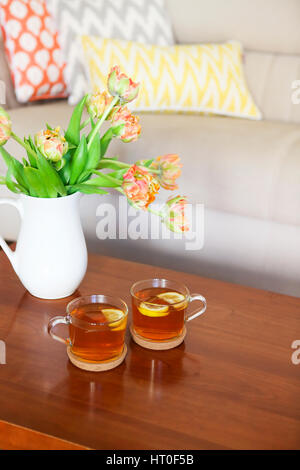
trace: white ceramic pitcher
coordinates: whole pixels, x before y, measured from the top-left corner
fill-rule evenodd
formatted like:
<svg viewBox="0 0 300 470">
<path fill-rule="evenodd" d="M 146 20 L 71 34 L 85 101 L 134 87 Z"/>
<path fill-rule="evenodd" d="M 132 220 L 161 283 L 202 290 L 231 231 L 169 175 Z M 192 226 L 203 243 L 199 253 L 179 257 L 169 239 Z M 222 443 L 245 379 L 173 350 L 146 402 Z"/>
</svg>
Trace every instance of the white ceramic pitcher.
<svg viewBox="0 0 300 470">
<path fill-rule="evenodd" d="M 0 245 L 8 257 L 16 273 L 25 287 L 32 295 L 44 299 L 57 299 L 66 297 L 74 293 L 85 275 L 87 266 L 87 250 L 79 213 L 80 192 L 69 196 L 58 198 L 37 198 L 24 195 L 20 195 L 19 199 L 0 199 L 0 204 L 10 204 L 18 209 L 22 220 L 20 232 L 15 252 L 11 250 L 0 235 Z"/>
</svg>

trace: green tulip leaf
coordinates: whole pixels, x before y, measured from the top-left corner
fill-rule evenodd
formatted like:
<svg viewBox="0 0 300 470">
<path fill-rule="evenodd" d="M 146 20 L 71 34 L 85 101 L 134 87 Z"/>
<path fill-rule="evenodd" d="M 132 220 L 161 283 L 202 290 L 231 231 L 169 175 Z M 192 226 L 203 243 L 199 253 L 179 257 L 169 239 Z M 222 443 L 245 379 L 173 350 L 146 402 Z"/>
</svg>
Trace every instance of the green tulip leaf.
<svg viewBox="0 0 300 470">
<path fill-rule="evenodd" d="M 102 159 L 105 155 L 109 145 L 111 141 L 114 136 L 114 132 L 112 128 L 109 128 L 106 133 L 105 133 L 101 139 L 101 157 Z M 123 125 L 122 125 L 123 127 L 125 126 Z M 119 125 L 118 127 L 120 127 Z"/>
<path fill-rule="evenodd" d="M 47 198 L 49 197 L 48 193 L 45 186 L 40 170 L 33 168 L 29 167 L 25 167 L 27 168 L 24 168 L 24 173 L 27 181 L 28 181 L 30 189 L 30 195 L 34 197 Z"/>
<path fill-rule="evenodd" d="M 84 183 L 87 181 L 92 174 L 93 172 L 93 170 L 85 170 L 85 172 L 84 170 L 78 179 L 77 183 L 79 184 Z"/>
<path fill-rule="evenodd" d="M 125 163 L 117 161 L 111 158 L 107 159 L 101 159 L 97 167 L 99 169 L 111 169 L 116 170 L 125 169 L 126 171 L 129 169 L 129 165 Z"/>
<path fill-rule="evenodd" d="M 65 185 L 69 183 L 70 179 L 71 169 L 71 163 L 72 155 L 74 155 L 74 151 L 69 149 L 68 151 L 63 158 L 65 160 L 65 164 L 63 166 L 59 171 L 59 175 Z"/>
<path fill-rule="evenodd" d="M 143 166 L 148 168 L 150 167 L 154 160 L 155 159 L 151 159 L 143 161 Z"/>
<path fill-rule="evenodd" d="M 123 183 L 123 176 L 126 172 L 127 174 L 128 168 L 124 168 L 126 169 L 122 169 L 112 172 L 108 173 L 109 176 L 119 180 Z"/>
<path fill-rule="evenodd" d="M 90 123 L 91 129 L 89 133 L 87 138 L 87 142 L 89 142 L 91 136 L 96 125 L 93 119 L 90 116 Z"/>
<path fill-rule="evenodd" d="M 79 184 L 78 184 L 70 186 L 67 187 L 69 193 L 69 190 L 71 193 L 76 192 L 80 192 L 86 194 L 108 194 L 108 192 L 104 190 L 103 190 L 96 185 L 89 185 L 83 183 Z"/>
<path fill-rule="evenodd" d="M 57 172 L 58 172 L 64 167 L 66 163 L 66 159 L 63 157 L 62 159 L 55 163 L 54 162 L 54 167 Z"/>
<path fill-rule="evenodd" d="M 96 169 L 98 164 L 101 157 L 100 153 L 101 151 L 100 136 L 96 135 L 94 139 L 90 148 L 91 149 L 87 149 L 88 153 L 88 154 L 84 170 L 78 179 L 78 183 L 81 183 L 86 181 L 91 176 L 92 172 Z"/>
<path fill-rule="evenodd" d="M 24 176 L 24 168 L 22 164 L 16 159 L 9 154 L 4 148 L 5 147 L 0 147 L 0 152 L 7 166 L 10 170 L 10 172 L 13 176 L 17 182 L 17 183 L 23 187 L 28 190 L 29 189 L 26 180 Z"/>
<path fill-rule="evenodd" d="M 84 171 L 88 157 L 87 144 L 85 135 L 83 135 L 81 139 L 80 143 L 75 152 L 71 161 L 70 176 L 70 185 L 71 185 L 75 184 L 83 171 Z"/>
<path fill-rule="evenodd" d="M 80 141 L 80 128 L 82 115 L 87 97 L 87 95 L 85 95 L 82 99 L 77 105 L 74 109 L 74 110 L 71 117 L 68 128 L 65 134 L 65 136 L 66 140 L 77 147 L 79 145 Z"/>
<path fill-rule="evenodd" d="M 31 167 L 36 168 L 37 168 L 37 164 L 36 159 L 30 152 L 27 152 L 28 159 L 30 163 Z M 28 138 L 29 139 L 24 138 L 24 142 L 28 145 L 29 145 L 32 150 L 36 153 L 37 150 L 35 145 L 30 135 Z"/>
<path fill-rule="evenodd" d="M 95 136 L 95 137 L 88 152 L 88 158 L 85 170 L 92 169 L 96 169 L 101 157 L 101 145 L 100 136 L 99 134 Z"/>
<path fill-rule="evenodd" d="M 40 152 L 37 152 L 37 161 L 38 169 L 40 170 L 42 178 L 49 194 L 49 197 L 57 197 L 57 193 L 62 196 L 66 196 L 67 194 L 66 190 L 62 181 L 59 175 L 52 165 Z"/>
<path fill-rule="evenodd" d="M 103 174 L 100 172 L 96 171 L 92 172 L 97 175 L 96 177 L 89 180 L 84 184 L 89 185 L 94 185 L 104 187 L 109 187 L 113 188 L 115 187 L 119 187 L 122 185 L 122 181 L 116 178 L 112 177 L 108 174 Z"/>
<path fill-rule="evenodd" d="M 13 174 L 12 165 L 13 164 L 9 163 L 7 172 L 6 177 L 6 185 L 9 190 L 17 194 L 18 194 L 21 192 L 18 188 L 16 184 L 13 180 L 12 178 Z"/>
<path fill-rule="evenodd" d="M 124 130 L 125 124 L 126 123 L 122 123 L 117 126 L 115 126 L 111 128 L 112 134 L 114 136 L 119 136 L 121 135 L 123 130 Z"/>
</svg>

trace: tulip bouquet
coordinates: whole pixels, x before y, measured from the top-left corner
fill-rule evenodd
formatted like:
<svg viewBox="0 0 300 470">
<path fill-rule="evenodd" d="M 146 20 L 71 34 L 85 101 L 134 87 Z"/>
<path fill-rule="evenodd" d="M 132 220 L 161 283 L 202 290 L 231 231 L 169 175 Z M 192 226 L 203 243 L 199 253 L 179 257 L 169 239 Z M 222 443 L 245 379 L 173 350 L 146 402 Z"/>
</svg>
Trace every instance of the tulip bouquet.
<svg viewBox="0 0 300 470">
<path fill-rule="evenodd" d="M 4 109 L 0 107 L 0 152 L 8 167 L 6 177 L 0 177 L 0 184 L 5 184 L 11 191 L 39 198 L 54 198 L 67 196 L 77 192 L 88 194 L 107 194 L 107 188 L 116 190 L 125 195 L 131 205 L 137 208 L 155 212 L 171 230 L 178 232 L 188 230 L 185 218 L 186 197 L 178 196 L 169 198 L 161 210 L 156 212 L 149 207 L 161 187 L 170 190 L 177 189 L 176 179 L 180 176 L 181 169 L 180 158 L 176 155 L 167 155 L 148 160 L 140 160 L 132 166 L 112 158 L 105 157 L 110 142 L 116 137 L 126 143 L 134 142 L 139 137 L 141 130 L 139 119 L 130 112 L 126 105 L 137 97 L 140 85 L 135 83 L 115 66 L 109 74 L 107 85 L 108 91 L 87 94 L 74 109 L 66 132 L 62 132 L 59 126 L 54 128 L 47 124 L 47 128 L 38 132 L 35 136 L 21 139 L 13 132 L 10 117 Z M 10 155 L 4 146 L 10 137 L 15 140 L 26 150 L 26 155 L 21 162 Z M 101 128 L 106 121 L 108 128 L 101 136 Z M 85 108 L 89 116 L 84 121 L 83 114 Z"/>
</svg>

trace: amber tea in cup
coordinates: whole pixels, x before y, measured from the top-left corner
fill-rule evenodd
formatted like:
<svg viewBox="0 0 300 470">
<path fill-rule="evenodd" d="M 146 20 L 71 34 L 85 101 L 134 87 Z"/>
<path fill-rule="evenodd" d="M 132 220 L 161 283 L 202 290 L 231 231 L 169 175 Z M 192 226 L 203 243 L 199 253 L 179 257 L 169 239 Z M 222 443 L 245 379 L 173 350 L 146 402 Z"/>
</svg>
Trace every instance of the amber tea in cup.
<svg viewBox="0 0 300 470">
<path fill-rule="evenodd" d="M 191 295 L 187 287 L 177 282 L 164 279 L 149 279 L 151 280 L 140 281 L 134 284 L 131 289 L 132 301 L 133 327 L 134 332 L 144 338 L 158 342 L 175 338 L 181 335 L 183 331 L 185 323 L 195 318 L 205 312 L 206 308 L 206 301 L 204 297 L 198 294 Z M 190 302 L 196 300 L 200 300 L 204 305 L 201 311 L 187 315 L 187 308 Z"/>
<path fill-rule="evenodd" d="M 86 361 L 93 362 L 100 362 L 113 360 L 121 355 L 124 348 L 124 343 L 127 321 L 128 310 L 126 304 L 120 299 L 108 296 L 100 295 L 93 295 L 76 299 L 69 303 L 67 307 L 67 315 L 64 317 L 56 317 L 50 320 L 48 327 L 48 331 L 52 338 L 70 346 L 73 354 Z M 54 334 L 52 330 L 57 324 L 67 324 L 69 327 L 69 339 L 66 340 Z"/>
</svg>

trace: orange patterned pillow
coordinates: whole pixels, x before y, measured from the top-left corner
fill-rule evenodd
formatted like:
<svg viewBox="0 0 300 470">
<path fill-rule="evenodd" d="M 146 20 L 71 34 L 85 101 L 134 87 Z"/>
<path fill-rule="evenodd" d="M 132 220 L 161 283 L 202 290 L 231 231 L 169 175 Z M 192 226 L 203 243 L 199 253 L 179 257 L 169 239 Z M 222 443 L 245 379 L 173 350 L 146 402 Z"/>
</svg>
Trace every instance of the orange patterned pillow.
<svg viewBox="0 0 300 470">
<path fill-rule="evenodd" d="M 15 88 L 16 97 L 19 102 L 23 102 L 63 97 L 67 96 L 65 83 L 63 75 L 65 66 L 58 41 L 57 32 L 53 25 L 52 20 L 44 0 L 0 0 L 0 19 L 9 65 Z"/>
</svg>

